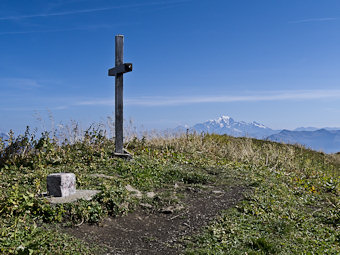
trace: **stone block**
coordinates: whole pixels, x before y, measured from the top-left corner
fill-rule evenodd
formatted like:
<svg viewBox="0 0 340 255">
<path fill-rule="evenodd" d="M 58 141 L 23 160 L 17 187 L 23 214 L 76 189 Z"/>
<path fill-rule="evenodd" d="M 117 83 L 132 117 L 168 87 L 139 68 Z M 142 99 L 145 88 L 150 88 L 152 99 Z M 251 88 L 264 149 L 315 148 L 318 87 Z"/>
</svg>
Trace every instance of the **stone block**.
<svg viewBox="0 0 340 255">
<path fill-rule="evenodd" d="M 71 203 L 76 201 L 80 199 L 86 200 L 90 201 L 94 196 L 100 192 L 99 190 L 75 190 L 77 191 L 73 194 L 66 197 L 48 197 L 46 198 L 50 203 L 55 204 Z"/>
<path fill-rule="evenodd" d="M 54 173 L 47 176 L 47 187 L 48 195 L 56 197 L 66 197 L 75 193 L 76 191 L 76 179 L 75 174 L 71 173 Z"/>
</svg>

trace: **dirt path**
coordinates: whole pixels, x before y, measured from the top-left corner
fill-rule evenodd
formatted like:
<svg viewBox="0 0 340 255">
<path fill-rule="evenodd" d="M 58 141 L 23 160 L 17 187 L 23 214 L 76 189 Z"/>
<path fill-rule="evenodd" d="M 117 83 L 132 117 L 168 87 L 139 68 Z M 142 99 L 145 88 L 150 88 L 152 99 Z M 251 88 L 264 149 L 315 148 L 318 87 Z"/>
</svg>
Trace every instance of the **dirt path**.
<svg viewBox="0 0 340 255">
<path fill-rule="evenodd" d="M 218 187 L 209 186 L 203 189 L 188 188 L 181 192 L 184 196 L 182 200 L 184 208 L 177 211 L 166 210 L 162 212 L 139 208 L 140 209 L 123 217 L 109 218 L 104 220 L 101 226 L 85 224 L 79 227 L 72 228 L 65 230 L 69 233 L 87 242 L 98 244 L 107 248 L 107 254 L 179 254 L 182 249 L 180 241 L 182 237 L 195 234 L 217 216 L 220 212 L 233 206 L 243 198 L 243 194 L 246 188 L 239 186 L 222 188 Z"/>
</svg>

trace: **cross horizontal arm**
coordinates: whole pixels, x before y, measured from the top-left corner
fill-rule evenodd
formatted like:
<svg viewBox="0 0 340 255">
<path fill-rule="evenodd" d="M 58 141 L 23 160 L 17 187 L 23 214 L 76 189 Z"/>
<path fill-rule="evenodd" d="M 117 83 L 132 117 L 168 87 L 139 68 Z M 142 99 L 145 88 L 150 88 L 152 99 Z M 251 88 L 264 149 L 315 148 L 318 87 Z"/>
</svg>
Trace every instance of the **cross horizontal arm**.
<svg viewBox="0 0 340 255">
<path fill-rule="evenodd" d="M 108 75 L 111 76 L 116 76 L 116 74 L 126 73 L 127 72 L 131 72 L 132 70 L 132 63 L 126 63 L 122 64 L 116 67 L 112 68 L 108 70 Z"/>
</svg>

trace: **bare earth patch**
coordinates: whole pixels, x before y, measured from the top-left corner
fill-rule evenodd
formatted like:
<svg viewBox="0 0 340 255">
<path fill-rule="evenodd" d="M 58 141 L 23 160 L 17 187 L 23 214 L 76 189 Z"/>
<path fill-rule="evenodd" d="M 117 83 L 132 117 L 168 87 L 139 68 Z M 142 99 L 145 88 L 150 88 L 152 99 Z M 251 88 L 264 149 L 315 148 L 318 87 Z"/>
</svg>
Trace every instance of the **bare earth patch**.
<svg viewBox="0 0 340 255">
<path fill-rule="evenodd" d="M 69 228 L 65 229 L 68 233 L 89 243 L 97 244 L 106 248 L 105 254 L 179 254 L 183 249 L 181 242 L 182 237 L 195 234 L 211 221 L 217 217 L 221 211 L 232 207 L 243 198 L 243 194 L 247 188 L 242 186 L 226 187 L 218 187 L 208 186 L 203 189 L 189 187 L 184 189 L 181 193 L 184 197 L 181 200 L 183 206 L 177 206 L 155 210 L 145 208 L 141 208 L 123 217 L 109 217 L 104 220 L 101 225 L 91 225 L 85 224 L 79 227 Z"/>
</svg>

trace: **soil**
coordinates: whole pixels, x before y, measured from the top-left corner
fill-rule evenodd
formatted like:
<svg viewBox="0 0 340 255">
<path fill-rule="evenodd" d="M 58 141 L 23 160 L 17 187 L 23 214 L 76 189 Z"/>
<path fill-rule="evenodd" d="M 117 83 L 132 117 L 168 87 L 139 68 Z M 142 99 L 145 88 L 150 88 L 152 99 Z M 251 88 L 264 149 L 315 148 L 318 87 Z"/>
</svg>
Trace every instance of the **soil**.
<svg viewBox="0 0 340 255">
<path fill-rule="evenodd" d="M 181 204 L 164 208 L 159 210 L 149 209 L 144 206 L 125 216 L 119 217 L 108 217 L 99 225 L 94 225 L 84 224 L 78 227 L 70 228 L 66 229 L 66 232 L 91 244 L 99 245 L 106 248 L 105 254 L 149 254 L 180 254 L 183 249 L 183 237 L 198 234 L 200 230 L 219 215 L 222 211 L 234 206 L 238 202 L 242 200 L 246 187 L 241 186 L 227 187 L 220 187 L 209 186 L 202 188 L 185 187 L 181 192 L 182 196 Z"/>
</svg>

